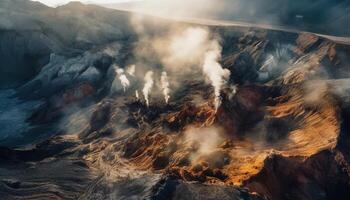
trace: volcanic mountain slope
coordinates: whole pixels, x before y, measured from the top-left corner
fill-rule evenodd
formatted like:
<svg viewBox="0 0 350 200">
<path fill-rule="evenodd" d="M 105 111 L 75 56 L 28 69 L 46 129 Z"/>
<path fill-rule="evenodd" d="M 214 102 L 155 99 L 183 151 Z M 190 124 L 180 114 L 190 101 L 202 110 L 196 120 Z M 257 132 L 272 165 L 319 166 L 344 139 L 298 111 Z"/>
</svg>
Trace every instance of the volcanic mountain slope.
<svg viewBox="0 0 350 200">
<path fill-rule="evenodd" d="M 121 42 L 117 40 L 89 47 L 78 55 L 63 56 L 58 53 L 51 55 L 49 61 L 33 79 L 16 89 L 17 97 L 25 102 L 40 101 L 40 105 L 32 111 L 26 121 L 29 126 L 19 136 L 2 138 L 0 154 L 0 194 L 3 199 L 274 199 L 349 199 L 349 125 L 349 74 L 348 70 L 350 47 L 307 33 L 293 33 L 252 28 L 211 26 L 207 27 L 191 24 L 168 23 L 168 25 L 148 23 L 148 35 Z M 220 106 L 216 107 L 215 90 L 201 71 L 195 68 L 188 74 L 169 70 L 163 63 L 174 60 L 162 58 L 156 48 L 158 44 L 169 44 L 161 39 L 165 33 L 173 31 L 173 25 L 180 34 L 180 45 L 188 30 L 208 30 L 214 37 L 219 37 L 222 48 L 220 64 L 231 73 L 220 91 Z M 162 93 L 156 89 L 158 75 L 167 68 L 171 90 L 170 101 L 166 103 Z M 145 95 L 148 73 L 150 69 L 154 74 L 154 84 L 149 96 Z M 183 54 L 179 53 L 176 61 L 180 62 Z M 139 26 L 132 33 L 138 34 Z M 153 41 L 154 45 L 148 45 L 147 41 Z M 185 48 L 178 50 L 189 53 Z M 146 57 L 151 54 L 156 57 Z M 135 68 L 130 67 L 135 62 Z"/>
<path fill-rule="evenodd" d="M 1 77 L 1 88 L 13 86 L 17 86 L 24 83 L 32 78 L 49 62 L 51 53 L 55 53 L 69 57 L 80 54 L 85 51 L 95 46 L 109 43 L 113 41 L 125 41 L 134 36 L 132 29 L 128 20 L 130 16 L 128 13 L 120 12 L 115 12 L 95 6 L 84 6 L 80 3 L 75 2 L 56 8 L 50 8 L 40 3 L 26 0 L 4 0 L 0 2 L 0 59 L 3 61 L 0 63 Z"/>
</svg>

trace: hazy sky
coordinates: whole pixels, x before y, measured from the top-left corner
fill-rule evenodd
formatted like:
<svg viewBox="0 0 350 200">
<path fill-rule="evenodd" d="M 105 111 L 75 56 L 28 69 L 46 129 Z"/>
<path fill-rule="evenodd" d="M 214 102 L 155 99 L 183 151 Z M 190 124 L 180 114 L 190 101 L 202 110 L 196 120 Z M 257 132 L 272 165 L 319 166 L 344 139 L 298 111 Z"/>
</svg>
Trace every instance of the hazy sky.
<svg viewBox="0 0 350 200">
<path fill-rule="evenodd" d="M 86 3 L 93 3 L 102 4 L 113 3 L 124 2 L 131 1 L 135 1 L 135 0 L 77 0 L 79 1 Z M 35 1 L 39 1 L 49 6 L 55 6 L 65 4 L 73 0 L 33 0 Z M 78 1 L 76 0 L 74 1 Z"/>
</svg>

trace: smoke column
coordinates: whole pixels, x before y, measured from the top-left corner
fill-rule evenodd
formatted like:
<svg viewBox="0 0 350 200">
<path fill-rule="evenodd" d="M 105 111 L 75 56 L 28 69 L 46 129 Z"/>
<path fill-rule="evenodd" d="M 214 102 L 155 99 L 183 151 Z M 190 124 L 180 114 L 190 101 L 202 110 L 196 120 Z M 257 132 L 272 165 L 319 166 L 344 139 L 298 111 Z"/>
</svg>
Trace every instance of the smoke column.
<svg viewBox="0 0 350 200">
<path fill-rule="evenodd" d="M 161 75 L 161 87 L 163 92 L 164 98 L 166 103 L 168 104 L 170 98 L 169 91 L 170 91 L 169 86 L 170 85 L 168 79 L 167 73 L 164 70 Z"/>
<path fill-rule="evenodd" d="M 125 93 L 126 89 L 126 88 L 130 86 L 130 83 L 125 74 L 121 74 L 123 75 L 120 75 L 119 79 L 120 79 L 122 85 Z"/>
<path fill-rule="evenodd" d="M 153 73 L 152 71 L 148 71 L 146 74 L 144 79 L 145 83 L 144 87 L 142 91 L 143 91 L 143 93 L 146 103 L 147 106 L 149 106 L 149 93 L 150 93 L 154 83 L 153 78 Z"/>
<path fill-rule="evenodd" d="M 123 88 L 124 92 L 126 91 L 126 88 L 130 86 L 130 82 L 129 81 L 124 73 L 124 70 L 120 68 L 116 68 L 116 70 L 115 70 L 117 74 L 119 77 L 119 79 Z"/>
<path fill-rule="evenodd" d="M 223 69 L 221 65 L 217 62 L 220 58 L 221 54 L 221 49 L 219 45 L 216 41 L 213 41 L 213 45 L 212 49 L 208 51 L 205 55 L 203 66 L 203 70 L 204 74 L 208 77 L 211 83 L 214 88 L 215 98 L 214 102 L 215 106 L 216 111 L 217 110 L 221 103 L 220 94 L 222 87 L 226 82 L 230 75 L 230 71 L 226 69 Z"/>
<path fill-rule="evenodd" d="M 137 99 L 138 101 L 139 99 L 139 95 L 138 90 L 135 91 L 135 95 Z"/>
</svg>

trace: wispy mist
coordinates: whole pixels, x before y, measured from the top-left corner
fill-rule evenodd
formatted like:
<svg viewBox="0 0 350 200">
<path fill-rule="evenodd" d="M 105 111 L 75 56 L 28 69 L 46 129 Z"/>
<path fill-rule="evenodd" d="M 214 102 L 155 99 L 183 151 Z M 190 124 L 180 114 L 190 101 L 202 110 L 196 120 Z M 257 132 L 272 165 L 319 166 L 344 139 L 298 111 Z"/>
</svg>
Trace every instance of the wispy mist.
<svg viewBox="0 0 350 200">
<path fill-rule="evenodd" d="M 295 27 L 302 30 L 340 35 L 350 35 L 350 28 L 341 25 L 345 23 L 350 19 L 348 12 L 350 4 L 347 0 L 328 0 L 316 1 L 307 0 L 303 1 L 285 0 L 281 1 L 267 0 L 180 0 L 175 1 L 167 0 L 150 0 L 136 3 L 117 4 L 109 5 L 107 7 L 137 11 L 169 18 L 195 18 L 206 19 L 229 20 L 276 25 L 281 25 L 291 27 Z"/>
</svg>

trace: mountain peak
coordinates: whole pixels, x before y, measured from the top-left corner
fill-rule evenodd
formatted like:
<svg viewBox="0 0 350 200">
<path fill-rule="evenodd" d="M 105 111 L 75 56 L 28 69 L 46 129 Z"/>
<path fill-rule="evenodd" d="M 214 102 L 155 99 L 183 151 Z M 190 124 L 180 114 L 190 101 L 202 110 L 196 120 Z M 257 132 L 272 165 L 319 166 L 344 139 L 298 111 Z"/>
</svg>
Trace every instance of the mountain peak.
<svg viewBox="0 0 350 200">
<path fill-rule="evenodd" d="M 72 1 L 68 3 L 61 6 L 58 7 L 81 7 L 85 5 L 81 2 L 79 1 Z"/>
</svg>

